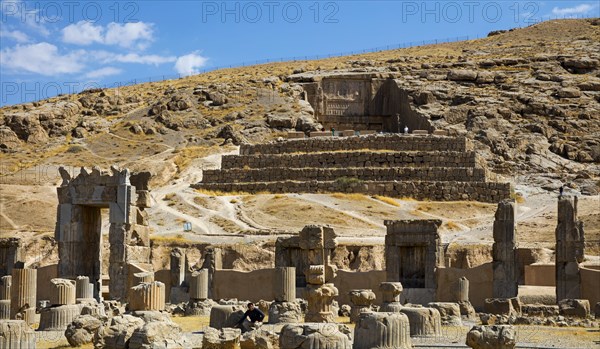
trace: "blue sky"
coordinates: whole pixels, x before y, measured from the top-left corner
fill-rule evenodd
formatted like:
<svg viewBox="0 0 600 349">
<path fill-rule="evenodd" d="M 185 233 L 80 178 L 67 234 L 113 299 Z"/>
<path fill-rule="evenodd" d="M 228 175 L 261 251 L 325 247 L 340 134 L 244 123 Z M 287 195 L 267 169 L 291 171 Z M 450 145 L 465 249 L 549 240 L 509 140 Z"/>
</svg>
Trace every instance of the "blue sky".
<svg viewBox="0 0 600 349">
<path fill-rule="evenodd" d="M 119 82 L 144 81 L 198 73 L 205 69 L 254 62 L 258 60 L 324 55 L 425 40 L 470 36 L 482 37 L 492 30 L 525 26 L 536 21 L 560 17 L 599 17 L 600 9 L 597 1 L 196 1 L 110 1 L 46 1 L 0 0 L 0 43 L 1 105 L 20 103 L 49 97 L 61 93 L 77 92 L 84 88 L 100 86 L 116 86 Z"/>
</svg>

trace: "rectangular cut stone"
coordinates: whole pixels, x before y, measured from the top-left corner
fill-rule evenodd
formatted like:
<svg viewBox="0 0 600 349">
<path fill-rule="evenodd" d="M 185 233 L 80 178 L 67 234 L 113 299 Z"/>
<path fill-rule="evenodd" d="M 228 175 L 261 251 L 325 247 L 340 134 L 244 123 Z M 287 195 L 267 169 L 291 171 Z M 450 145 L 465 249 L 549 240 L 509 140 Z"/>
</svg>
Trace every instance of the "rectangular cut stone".
<svg viewBox="0 0 600 349">
<path fill-rule="evenodd" d="M 137 206 L 141 208 L 150 208 L 152 205 L 152 200 L 150 191 L 146 190 L 137 190 L 136 192 L 137 196 L 136 205 Z"/>
</svg>

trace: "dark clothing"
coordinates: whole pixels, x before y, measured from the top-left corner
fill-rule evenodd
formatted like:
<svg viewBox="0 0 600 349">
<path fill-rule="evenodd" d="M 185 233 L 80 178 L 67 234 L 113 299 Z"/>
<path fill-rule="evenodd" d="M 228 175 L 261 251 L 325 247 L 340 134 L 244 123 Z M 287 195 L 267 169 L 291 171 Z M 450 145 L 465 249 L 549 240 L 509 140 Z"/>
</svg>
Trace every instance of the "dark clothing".
<svg viewBox="0 0 600 349">
<path fill-rule="evenodd" d="M 251 322 L 253 323 L 259 321 L 257 322 L 262 322 L 263 318 L 264 320 L 265 314 L 257 307 L 256 307 L 252 310 L 248 310 L 245 312 L 243 317 L 239 323 L 241 323 L 247 318 L 245 317 L 249 317 Z"/>
</svg>

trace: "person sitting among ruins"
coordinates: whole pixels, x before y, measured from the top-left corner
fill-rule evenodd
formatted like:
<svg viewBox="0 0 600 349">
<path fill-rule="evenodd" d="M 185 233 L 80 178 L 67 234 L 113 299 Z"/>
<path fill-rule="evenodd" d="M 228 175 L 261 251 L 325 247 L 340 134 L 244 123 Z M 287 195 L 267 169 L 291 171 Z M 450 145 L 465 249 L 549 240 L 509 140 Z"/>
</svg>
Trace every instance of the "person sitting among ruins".
<svg viewBox="0 0 600 349">
<path fill-rule="evenodd" d="M 256 329 L 262 325 L 262 320 L 264 319 L 265 315 L 261 310 L 252 303 L 247 303 L 248 310 L 244 314 L 242 318 L 237 324 L 238 327 L 241 327 L 242 332 L 247 332 Z"/>
</svg>

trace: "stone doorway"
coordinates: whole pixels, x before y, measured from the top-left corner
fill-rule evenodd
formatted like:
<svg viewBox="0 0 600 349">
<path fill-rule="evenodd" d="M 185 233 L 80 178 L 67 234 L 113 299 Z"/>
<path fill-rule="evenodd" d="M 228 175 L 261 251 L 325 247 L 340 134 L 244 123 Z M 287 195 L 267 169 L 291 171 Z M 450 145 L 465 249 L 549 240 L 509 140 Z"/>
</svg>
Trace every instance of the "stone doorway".
<svg viewBox="0 0 600 349">
<path fill-rule="evenodd" d="M 104 240 L 102 232 L 102 209 L 108 209 L 108 238 L 110 246 L 108 271 L 109 299 L 126 300 L 128 293 L 128 282 L 132 273 L 140 270 L 151 271 L 148 220 L 144 209 L 150 206 L 150 197 L 148 189 L 149 173 L 130 174 L 126 169 L 111 168 L 112 173 L 95 168 L 90 172 L 82 168 L 78 176 L 72 179 L 69 172 L 61 167 L 59 171 L 64 181 L 57 190 L 59 202 L 57 210 L 57 224 L 55 232 L 55 238 L 59 246 L 58 276 L 62 278 L 74 279 L 78 276 L 87 276 L 94 285 L 94 296 L 99 299 L 103 291 L 102 253 Z"/>
</svg>

